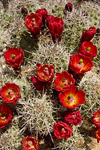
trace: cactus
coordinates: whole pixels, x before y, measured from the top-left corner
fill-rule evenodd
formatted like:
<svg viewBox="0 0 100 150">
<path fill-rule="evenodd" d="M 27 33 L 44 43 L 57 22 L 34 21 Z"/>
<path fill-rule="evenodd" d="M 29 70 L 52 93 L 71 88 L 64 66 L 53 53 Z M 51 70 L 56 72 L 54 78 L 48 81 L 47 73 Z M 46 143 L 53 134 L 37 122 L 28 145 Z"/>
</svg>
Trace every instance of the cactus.
<svg viewBox="0 0 100 150">
<path fill-rule="evenodd" d="M 3 150 L 7 150 L 7 149 L 11 150 L 14 149 L 12 150 L 21 149 L 21 142 L 24 136 L 20 133 L 20 129 L 18 123 L 19 125 L 19 118 L 18 120 L 17 116 L 15 116 L 12 121 L 12 122 L 9 126 L 4 129 L 0 129 L 0 149 Z"/>
<path fill-rule="evenodd" d="M 46 91 L 44 90 L 41 92 L 36 90 L 30 79 L 31 75 L 36 73 L 36 63 L 46 64 L 45 63 L 54 65 L 55 69 L 55 73 L 64 71 L 69 69 L 69 61 L 72 54 L 76 53 L 80 46 L 80 39 L 83 31 L 87 29 L 92 26 L 99 28 L 100 24 L 99 22 L 100 18 L 100 9 L 99 0 L 87 1 L 80 3 L 76 0 L 76 1 L 69 0 L 73 4 L 73 9 L 71 13 L 64 14 L 65 4 L 69 1 L 53 0 L 15 0 L 9 2 L 7 9 L 3 8 L 0 11 L 0 63 L 0 88 L 6 83 L 8 82 L 17 84 L 20 87 L 21 97 L 18 101 L 17 105 L 11 106 L 15 112 L 14 117 L 11 124 L 5 128 L 0 130 L 0 150 L 17 150 L 21 149 L 21 142 L 24 137 L 27 133 L 36 136 L 39 140 L 43 139 L 45 144 L 49 150 L 51 148 L 55 150 L 57 149 L 64 150 L 87 150 L 87 143 L 92 141 L 89 141 L 90 132 L 94 131 L 94 126 L 92 122 L 92 117 L 93 113 L 99 109 L 100 105 L 100 73 L 99 69 L 100 65 L 100 36 L 95 35 L 92 40 L 93 44 L 97 46 L 98 52 L 97 56 L 93 58 L 94 66 L 91 71 L 87 72 L 82 79 L 78 84 L 78 88 L 83 90 L 86 94 L 86 102 L 74 110 L 80 110 L 82 117 L 83 122 L 78 126 L 73 126 L 73 136 L 65 141 L 56 139 L 53 133 L 53 126 L 56 122 L 64 119 L 64 114 L 66 110 L 60 103 L 58 97 L 58 93 L 54 91 L 53 81 Z M 39 37 L 34 39 L 27 29 L 24 24 L 24 18 L 21 12 L 21 7 L 25 7 L 28 11 L 29 14 L 34 13 L 38 9 L 42 8 L 46 8 L 49 14 L 57 17 L 61 17 L 64 21 L 64 28 L 61 42 L 58 44 L 53 42 L 47 26 L 45 26 L 44 30 L 41 30 Z M 21 67 L 21 71 L 19 73 L 14 71 L 12 67 L 8 66 L 5 62 L 3 55 L 3 52 L 7 50 L 8 47 L 21 47 L 25 54 L 24 61 Z M 49 134 L 52 140 L 53 141 L 45 140 L 45 139 Z M 86 131 L 88 134 L 86 139 Z M 2 102 L 1 98 L 0 100 L 1 104 Z"/>
<path fill-rule="evenodd" d="M 22 131 L 25 131 L 27 129 L 32 133 L 36 132 L 36 135 L 40 134 L 41 136 L 41 134 L 46 136 L 47 135 L 51 133 L 53 128 L 53 126 L 55 122 L 54 118 L 55 114 L 55 110 L 54 110 L 52 102 L 48 96 L 44 93 L 41 97 L 40 93 L 38 96 L 34 96 L 33 98 L 27 98 L 26 101 L 22 102 L 24 101 L 20 102 L 20 103 L 17 107 L 17 111 L 19 115 L 22 119 L 21 118 L 22 126 L 21 124 Z"/>
<path fill-rule="evenodd" d="M 84 117 L 85 120 L 85 117 L 90 118 L 92 118 L 93 112 L 94 112 L 99 109 L 100 103 L 99 101 L 100 97 L 100 93 L 99 95 L 100 89 L 100 81 L 99 74 L 96 73 L 97 69 L 97 68 L 94 67 L 94 68 L 85 75 L 81 81 L 79 85 L 79 88 L 82 88 L 85 92 L 86 90 L 86 103 L 79 109 L 83 110 L 81 111 Z"/>
</svg>

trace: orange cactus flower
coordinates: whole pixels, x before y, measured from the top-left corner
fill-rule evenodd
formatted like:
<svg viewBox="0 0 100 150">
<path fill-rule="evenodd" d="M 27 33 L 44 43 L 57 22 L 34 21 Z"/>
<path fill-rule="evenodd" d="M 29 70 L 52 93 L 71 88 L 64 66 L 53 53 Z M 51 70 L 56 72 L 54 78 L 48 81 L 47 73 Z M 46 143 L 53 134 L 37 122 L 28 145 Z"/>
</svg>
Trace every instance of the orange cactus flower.
<svg viewBox="0 0 100 150">
<path fill-rule="evenodd" d="M 100 127 L 100 108 L 98 111 L 94 112 L 93 117 L 93 123 L 94 123 L 96 127 Z"/>
<path fill-rule="evenodd" d="M 96 136 L 97 141 L 99 144 L 100 138 L 100 128 L 98 128 L 95 134 Z"/>
<path fill-rule="evenodd" d="M 64 118 L 64 121 L 69 124 L 74 124 L 75 126 L 81 123 L 82 122 L 82 118 L 80 112 L 81 111 L 75 111 L 71 112 L 67 112 Z"/>
<path fill-rule="evenodd" d="M 0 128 L 4 128 L 7 124 L 11 122 L 13 113 L 9 106 L 7 106 L 4 104 L 0 104 Z"/>
<path fill-rule="evenodd" d="M 63 139 L 66 140 L 66 139 L 71 137 L 73 135 L 72 131 L 72 127 L 65 123 L 61 121 L 60 121 L 56 123 L 56 125 L 55 123 L 53 127 L 54 131 L 54 135 L 59 139 L 65 138 Z"/>
<path fill-rule="evenodd" d="M 66 91 L 63 91 L 65 92 L 59 94 L 60 103 L 65 107 L 69 109 L 74 109 L 74 108 L 79 106 L 80 104 L 84 104 L 85 102 L 85 92 L 81 91 L 83 90 L 78 90 L 76 86 L 71 87 L 70 89 L 66 89 Z"/>
<path fill-rule="evenodd" d="M 2 100 L 6 103 L 11 103 L 15 105 L 17 103 L 17 99 L 20 98 L 21 98 L 20 89 L 19 91 L 19 86 L 13 83 L 8 83 L 6 84 L 1 88 L 0 93 Z"/>
<path fill-rule="evenodd" d="M 23 149 L 24 150 L 37 150 L 39 147 L 39 143 L 37 139 L 35 137 L 31 136 L 26 136 L 21 142 Z"/>
<path fill-rule="evenodd" d="M 56 73 L 56 77 L 54 83 L 54 88 L 58 91 L 63 91 L 67 89 L 68 88 L 69 88 L 75 84 L 75 80 L 74 80 L 73 76 L 66 71 L 64 71 L 60 73 Z"/>
<path fill-rule="evenodd" d="M 49 84 L 52 80 L 54 76 L 55 70 L 54 66 L 49 64 L 45 64 L 43 65 L 39 64 L 35 65 L 37 66 L 36 73 L 37 71 L 37 75 L 36 75 L 39 81 L 45 82 L 49 82 Z"/>
<path fill-rule="evenodd" d="M 32 35 L 37 36 L 40 32 L 40 31 L 42 24 L 42 20 L 40 16 L 40 15 L 32 13 L 29 15 L 28 14 L 26 18 L 24 18 L 26 28 L 27 27 L 28 28 Z"/>
<path fill-rule="evenodd" d="M 93 62 L 91 61 L 92 60 L 87 57 L 81 54 L 73 54 L 70 59 L 70 70 L 72 70 L 75 74 L 80 75 L 82 75 L 86 72 L 90 70 L 91 70 L 91 69 L 93 66 Z"/>
<path fill-rule="evenodd" d="M 21 65 L 23 61 L 24 53 L 20 47 L 19 49 L 15 47 L 12 48 L 7 48 L 9 49 L 5 52 L 4 53 L 5 61 L 6 59 L 6 64 L 7 64 L 13 67 L 15 70 L 20 68 Z"/>
<path fill-rule="evenodd" d="M 78 53 L 80 53 L 90 58 L 91 59 L 97 55 L 97 47 L 95 45 L 94 46 L 92 42 L 88 42 L 86 41 L 82 43 L 80 49 L 79 48 Z"/>
</svg>

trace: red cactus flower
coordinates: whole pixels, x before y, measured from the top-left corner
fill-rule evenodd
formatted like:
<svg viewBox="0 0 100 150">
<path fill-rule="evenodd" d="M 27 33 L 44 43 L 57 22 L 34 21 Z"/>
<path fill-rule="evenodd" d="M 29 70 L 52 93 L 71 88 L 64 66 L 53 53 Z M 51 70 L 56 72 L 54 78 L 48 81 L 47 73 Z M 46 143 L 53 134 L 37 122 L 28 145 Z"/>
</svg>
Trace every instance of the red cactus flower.
<svg viewBox="0 0 100 150">
<path fill-rule="evenodd" d="M 14 47 L 15 48 L 8 48 L 8 49 L 5 53 L 4 51 L 4 56 L 6 61 L 6 65 L 7 64 L 11 66 L 15 69 L 19 69 L 23 61 L 24 53 L 20 47 L 19 49 Z"/>
<path fill-rule="evenodd" d="M 72 5 L 69 1 L 65 6 L 65 10 L 69 11 L 70 13 L 72 10 Z"/>
<path fill-rule="evenodd" d="M 20 98 L 21 98 L 20 91 L 19 90 L 19 86 L 13 83 L 6 83 L 2 88 L 0 91 L 0 93 L 2 100 L 6 103 L 11 103 L 15 105 L 17 103 L 17 99 Z"/>
<path fill-rule="evenodd" d="M 93 117 L 93 123 L 94 123 L 96 127 L 100 127 L 100 108 L 98 111 L 94 112 Z"/>
<path fill-rule="evenodd" d="M 84 31 L 81 38 L 81 42 L 88 41 L 89 41 L 93 38 L 96 33 L 96 28 L 94 27 L 90 27 L 88 30 Z"/>
<path fill-rule="evenodd" d="M 67 124 L 61 121 L 57 122 L 56 125 L 55 123 L 53 127 L 54 131 L 54 135 L 59 139 L 65 138 L 63 139 L 67 140 L 66 139 L 71 137 L 73 135 L 71 126 L 70 126 Z"/>
<path fill-rule="evenodd" d="M 31 77 L 32 82 L 34 85 L 36 89 L 40 91 L 44 89 L 45 85 L 44 82 L 39 81 L 33 74 Z"/>
<path fill-rule="evenodd" d="M 78 90 L 76 86 L 71 87 L 70 89 L 66 89 L 66 91 L 63 91 L 65 92 L 59 94 L 60 103 L 65 107 L 69 109 L 74 109 L 74 108 L 79 106 L 80 104 L 84 104 L 85 102 L 85 92 L 81 91 L 83 90 Z"/>
<path fill-rule="evenodd" d="M 54 66 L 52 65 L 46 64 L 42 65 L 38 63 L 36 66 L 37 66 L 37 71 L 36 69 L 37 75 L 35 76 L 37 76 L 39 81 L 45 82 L 49 82 L 49 84 L 52 80 L 54 76 L 55 70 Z"/>
<path fill-rule="evenodd" d="M 63 29 L 63 25 L 64 23 L 62 19 L 57 17 L 51 17 L 51 18 L 48 22 L 48 27 L 51 35 L 54 43 L 57 41 L 60 42 L 61 40 L 62 33 Z"/>
<path fill-rule="evenodd" d="M 61 72 L 63 73 L 56 73 L 56 77 L 54 82 L 54 86 L 57 91 L 63 91 L 67 89 L 68 88 L 69 88 L 75 84 L 75 80 L 74 80 L 73 76 L 66 71 Z"/>
<path fill-rule="evenodd" d="M 92 58 L 96 56 L 97 54 L 97 47 L 95 45 L 94 46 L 92 42 L 88 42 L 86 41 L 82 43 L 80 49 L 79 48 L 78 53 L 80 53 L 90 58 Z"/>
<path fill-rule="evenodd" d="M 95 135 L 96 135 L 97 142 L 99 143 L 100 139 L 100 128 L 98 128 Z"/>
<path fill-rule="evenodd" d="M 47 26 L 49 22 L 52 18 L 53 18 L 55 17 L 51 15 L 47 15 L 46 22 L 47 20 Z"/>
<path fill-rule="evenodd" d="M 42 25 L 42 21 L 40 15 L 32 13 L 29 15 L 28 14 L 26 18 L 24 18 L 26 28 L 27 27 L 28 28 L 32 35 L 37 36 L 40 32 L 40 30 Z"/>
<path fill-rule="evenodd" d="M 41 18 L 43 23 L 45 23 L 45 19 L 47 18 L 48 13 L 46 9 L 44 7 L 43 9 L 39 9 L 35 12 L 38 14 L 39 14 Z"/>
<path fill-rule="evenodd" d="M 26 136 L 21 142 L 23 149 L 24 150 L 37 150 L 39 147 L 39 143 L 37 139 L 35 137 L 31 136 Z"/>
<path fill-rule="evenodd" d="M 81 54 L 73 54 L 70 59 L 70 70 L 72 70 L 75 74 L 80 75 L 81 75 L 90 70 L 91 70 L 91 67 L 93 67 L 93 62 L 87 57 Z"/>
<path fill-rule="evenodd" d="M 13 113 L 9 106 L 7 106 L 4 104 L 0 104 L 0 128 L 4 128 L 6 125 L 7 124 L 11 122 Z"/>
<path fill-rule="evenodd" d="M 66 123 L 71 124 L 77 125 L 81 123 L 82 121 L 82 120 L 81 116 L 80 111 L 73 111 L 75 112 L 70 112 L 65 115 L 64 120 Z"/>
</svg>

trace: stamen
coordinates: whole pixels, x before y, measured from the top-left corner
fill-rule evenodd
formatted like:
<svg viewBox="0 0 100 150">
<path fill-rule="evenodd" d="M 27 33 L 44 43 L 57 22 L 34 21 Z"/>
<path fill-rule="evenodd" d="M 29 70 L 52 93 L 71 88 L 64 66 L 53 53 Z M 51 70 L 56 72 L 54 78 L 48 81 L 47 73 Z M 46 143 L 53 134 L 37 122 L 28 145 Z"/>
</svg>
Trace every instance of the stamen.
<svg viewBox="0 0 100 150">
<path fill-rule="evenodd" d="M 79 59 L 81 60 L 78 62 L 83 63 L 83 59 Z"/>
<path fill-rule="evenodd" d="M 15 55 L 13 54 L 11 54 L 11 58 L 14 59 L 15 57 Z"/>
<path fill-rule="evenodd" d="M 87 51 L 90 51 L 92 49 L 89 47 L 88 46 Z"/>
<path fill-rule="evenodd" d="M 69 94 L 69 98 L 73 97 L 72 96 L 72 94 Z"/>
</svg>

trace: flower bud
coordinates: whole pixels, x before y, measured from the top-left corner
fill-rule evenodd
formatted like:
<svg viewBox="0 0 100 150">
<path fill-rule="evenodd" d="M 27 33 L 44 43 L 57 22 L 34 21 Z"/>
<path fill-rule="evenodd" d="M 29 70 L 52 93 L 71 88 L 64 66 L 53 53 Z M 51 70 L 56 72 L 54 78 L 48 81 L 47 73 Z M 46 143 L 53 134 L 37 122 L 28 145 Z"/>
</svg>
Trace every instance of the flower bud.
<svg viewBox="0 0 100 150">
<path fill-rule="evenodd" d="M 24 17 L 26 17 L 28 13 L 28 10 L 25 8 L 21 8 L 21 12 Z"/>
<path fill-rule="evenodd" d="M 65 6 L 65 10 L 69 11 L 70 13 L 72 10 L 72 5 L 69 1 Z"/>
</svg>

